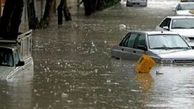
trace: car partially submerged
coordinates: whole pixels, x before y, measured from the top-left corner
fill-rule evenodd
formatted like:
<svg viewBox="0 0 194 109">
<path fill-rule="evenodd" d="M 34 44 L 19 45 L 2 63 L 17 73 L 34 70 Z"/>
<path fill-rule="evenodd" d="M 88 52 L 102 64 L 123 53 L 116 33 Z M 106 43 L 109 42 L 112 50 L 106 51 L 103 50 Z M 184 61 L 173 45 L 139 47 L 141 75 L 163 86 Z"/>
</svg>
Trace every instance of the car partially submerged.
<svg viewBox="0 0 194 109">
<path fill-rule="evenodd" d="M 13 81 L 18 81 L 21 79 L 25 80 L 32 77 L 32 75 L 27 75 L 30 77 L 24 77 L 20 75 L 27 74 L 33 74 L 33 60 L 31 51 L 32 49 L 32 41 L 31 37 L 32 31 L 29 31 L 25 33 L 19 35 L 13 39 L 11 39 L 4 37 L 0 37 L 0 80 Z"/>
<path fill-rule="evenodd" d="M 184 15 L 185 16 L 190 15 L 194 15 L 194 2 L 182 2 L 178 3 L 178 4 L 174 10 L 174 14 L 177 15 Z"/>
<path fill-rule="evenodd" d="M 112 47 L 111 52 L 112 57 L 119 59 L 121 58 L 124 59 L 136 60 L 143 54 L 149 55 L 152 58 L 158 63 L 171 64 L 175 63 L 178 64 L 194 64 L 194 51 L 187 43 L 184 38 L 182 38 L 179 34 L 171 32 L 165 31 L 133 31 L 135 32 L 130 32 L 123 38 L 119 44 Z"/>
<path fill-rule="evenodd" d="M 159 25 L 156 26 L 156 30 L 159 31 L 170 31 L 175 32 L 179 34 L 183 37 L 187 39 L 187 41 L 192 48 L 194 48 L 194 16 L 168 16 L 164 18 L 159 24 Z"/>
<path fill-rule="evenodd" d="M 137 5 L 138 6 L 142 6 L 146 7 L 147 5 L 147 0 L 127 0 L 126 5 L 127 6 L 132 6 Z"/>
</svg>

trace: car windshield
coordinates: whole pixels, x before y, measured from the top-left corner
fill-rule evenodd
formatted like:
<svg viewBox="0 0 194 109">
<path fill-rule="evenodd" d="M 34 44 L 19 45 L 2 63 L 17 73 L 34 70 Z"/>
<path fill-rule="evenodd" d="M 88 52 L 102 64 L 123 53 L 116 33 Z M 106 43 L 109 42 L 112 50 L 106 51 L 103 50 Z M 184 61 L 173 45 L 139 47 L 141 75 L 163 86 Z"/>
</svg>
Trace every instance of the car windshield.
<svg viewBox="0 0 194 109">
<path fill-rule="evenodd" d="M 182 4 L 178 5 L 178 6 L 177 10 L 190 10 L 194 9 L 194 4 Z"/>
<path fill-rule="evenodd" d="M 186 18 L 182 19 L 176 19 L 172 20 L 172 27 L 170 28 L 175 29 L 194 29 L 194 18 Z"/>
<path fill-rule="evenodd" d="M 181 37 L 178 35 L 168 34 L 166 35 L 162 34 L 162 35 L 160 34 L 158 35 L 150 35 L 148 36 L 149 46 L 150 49 L 188 49 L 189 47 L 182 37 Z"/>
<path fill-rule="evenodd" d="M 0 66 L 13 66 L 13 58 L 12 51 L 9 49 L 4 48 L 0 48 Z"/>
</svg>

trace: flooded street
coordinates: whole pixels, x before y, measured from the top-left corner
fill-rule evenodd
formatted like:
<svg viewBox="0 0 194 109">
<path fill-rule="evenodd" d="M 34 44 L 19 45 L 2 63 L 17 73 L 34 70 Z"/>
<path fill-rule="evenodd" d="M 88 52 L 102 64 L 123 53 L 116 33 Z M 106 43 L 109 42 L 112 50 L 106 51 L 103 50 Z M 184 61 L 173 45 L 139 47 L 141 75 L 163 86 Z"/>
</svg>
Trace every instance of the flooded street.
<svg viewBox="0 0 194 109">
<path fill-rule="evenodd" d="M 111 58 L 110 51 L 111 47 L 119 42 L 124 35 L 130 30 L 153 30 L 165 16 L 173 15 L 172 9 L 174 8 L 178 1 L 174 0 L 149 0 L 148 7 L 126 7 L 124 3 L 118 4 L 101 12 L 97 12 L 88 18 L 84 16 L 83 8 L 78 9 L 74 7 L 71 8 L 72 18 L 73 21 L 69 22 L 64 22 L 62 26 L 57 26 L 57 16 L 53 17 L 51 25 L 47 29 L 37 30 L 33 31 L 33 46 L 34 72 L 33 79 L 24 82 L 10 83 L 4 81 L 0 83 L 0 108 L 3 109 L 146 109 L 150 108 L 187 109 L 194 107 L 194 70 L 193 66 L 159 65 L 155 66 L 150 73 L 142 74 L 134 72 L 134 61 L 124 60 L 118 60 Z M 160 72 L 160 74 L 156 74 L 156 70 Z"/>
</svg>

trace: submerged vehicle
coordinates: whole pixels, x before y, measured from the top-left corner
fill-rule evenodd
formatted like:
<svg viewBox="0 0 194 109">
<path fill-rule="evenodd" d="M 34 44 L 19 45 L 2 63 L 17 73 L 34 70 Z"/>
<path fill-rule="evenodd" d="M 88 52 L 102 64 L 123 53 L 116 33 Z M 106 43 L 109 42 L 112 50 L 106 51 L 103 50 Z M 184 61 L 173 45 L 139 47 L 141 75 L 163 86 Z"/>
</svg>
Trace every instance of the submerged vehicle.
<svg viewBox="0 0 194 109">
<path fill-rule="evenodd" d="M 146 7 L 147 5 L 147 0 L 127 0 L 126 5 L 127 6 L 132 6 L 137 5 Z"/>
<path fill-rule="evenodd" d="M 165 31 L 136 31 L 132 32 L 129 32 L 122 40 L 119 44 L 112 47 L 111 52 L 112 57 L 114 57 L 118 59 L 122 58 L 123 59 L 137 60 L 143 54 L 145 54 L 149 56 L 154 59 L 157 63 L 166 64 L 174 64 L 172 63 L 179 64 L 194 64 L 194 51 L 188 44 L 185 39 L 178 34 L 176 33 Z"/>
<path fill-rule="evenodd" d="M 194 16 L 168 16 L 164 18 L 159 24 L 159 25 L 156 26 L 156 30 L 159 31 L 170 31 L 178 33 L 180 35 L 186 39 L 187 39 L 187 41 L 192 48 L 194 48 Z"/>
<path fill-rule="evenodd" d="M 25 74 L 23 73 L 33 72 L 33 66 L 32 49 L 32 32 L 31 30 L 27 32 L 16 36 L 18 37 L 11 39 L 3 37 L 0 38 L 0 80 L 4 80 L 9 81 L 20 79 L 20 75 Z M 22 79 L 27 78 L 29 77 L 25 77 Z"/>
</svg>

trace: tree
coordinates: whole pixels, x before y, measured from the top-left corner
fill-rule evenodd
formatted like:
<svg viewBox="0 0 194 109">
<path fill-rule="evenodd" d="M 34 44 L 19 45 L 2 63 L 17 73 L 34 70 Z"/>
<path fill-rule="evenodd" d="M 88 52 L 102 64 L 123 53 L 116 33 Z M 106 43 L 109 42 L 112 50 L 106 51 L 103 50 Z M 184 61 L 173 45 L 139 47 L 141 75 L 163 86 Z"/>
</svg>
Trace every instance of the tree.
<svg viewBox="0 0 194 109">
<path fill-rule="evenodd" d="M 28 17 L 29 27 L 30 29 L 45 28 L 49 25 L 50 18 L 52 13 L 52 10 L 54 6 L 54 1 L 56 0 L 46 0 L 45 9 L 43 17 L 40 19 L 40 22 L 36 16 L 34 5 L 34 0 L 28 0 L 27 3 Z"/>
<path fill-rule="evenodd" d="M 27 9 L 28 13 L 27 11 L 28 15 L 28 21 L 29 29 L 35 29 L 39 27 L 39 22 L 37 17 L 36 17 L 34 5 L 34 0 L 27 0 Z"/>
<path fill-rule="evenodd" d="M 43 17 L 40 21 L 40 26 L 43 27 L 47 27 L 49 24 L 50 19 L 54 5 L 54 0 L 46 0 L 46 4 L 44 13 Z"/>
<path fill-rule="evenodd" d="M 120 0 L 82 0 L 84 4 L 85 10 L 85 15 L 88 16 L 95 12 L 97 10 L 101 10 L 108 7 L 120 2 Z"/>
<path fill-rule="evenodd" d="M 63 15 L 64 14 L 65 20 L 67 21 L 72 20 L 71 17 L 71 15 L 67 6 L 67 1 L 65 0 L 61 0 L 59 5 L 58 6 L 57 11 L 58 9 L 58 23 L 60 26 L 63 22 L 62 23 L 63 19 Z M 65 12 L 63 14 L 62 13 L 62 12 Z"/>
<path fill-rule="evenodd" d="M 1 15 L 1 11 L 2 5 L 2 1 L 0 0 L 0 17 Z"/>
<path fill-rule="evenodd" d="M 0 21 L 0 35 L 3 36 L 3 35 L 6 36 L 8 35 L 9 37 L 11 34 L 12 38 L 13 36 L 17 36 L 19 30 L 19 26 L 21 22 L 22 13 L 23 9 L 23 0 L 6 0 L 5 5 L 3 12 L 3 14 Z"/>
</svg>

